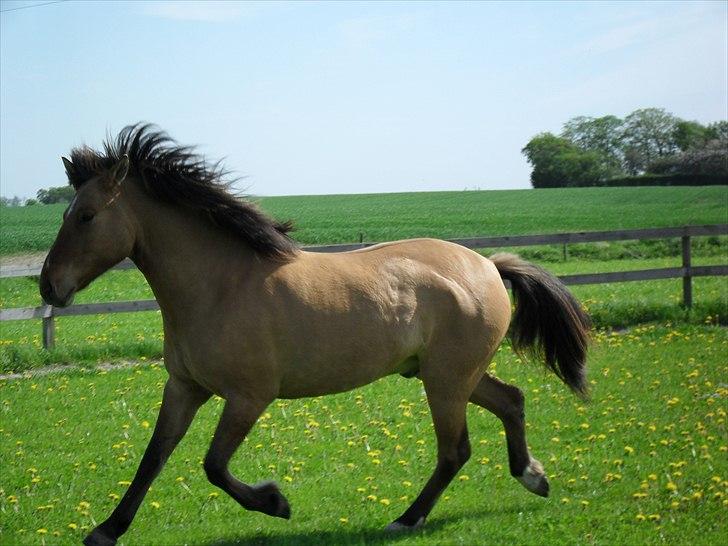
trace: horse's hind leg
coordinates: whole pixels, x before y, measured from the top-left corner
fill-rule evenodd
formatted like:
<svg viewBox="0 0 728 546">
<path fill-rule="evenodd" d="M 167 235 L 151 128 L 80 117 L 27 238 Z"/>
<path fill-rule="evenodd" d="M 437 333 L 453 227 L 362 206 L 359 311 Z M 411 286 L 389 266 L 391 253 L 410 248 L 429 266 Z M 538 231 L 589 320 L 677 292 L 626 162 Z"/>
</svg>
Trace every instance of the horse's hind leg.
<svg viewBox="0 0 728 546">
<path fill-rule="evenodd" d="M 465 417 L 467 401 L 467 395 L 463 396 L 447 388 L 447 383 L 429 382 L 423 378 L 424 384 L 436 434 L 438 454 L 436 467 L 432 475 L 419 495 L 412 504 L 399 518 L 386 528 L 392 530 L 412 529 L 421 525 L 434 506 L 438 498 L 470 456 L 470 446 Z"/>
<path fill-rule="evenodd" d="M 546 497 L 549 491 L 549 485 L 540 462 L 531 457 L 526 443 L 525 426 L 524 397 L 521 391 L 516 387 L 503 382 L 491 376 L 486 373 L 481 380 L 470 397 L 470 401 L 488 410 L 494 414 L 502 421 L 505 430 L 509 460 L 510 472 L 525 488 L 534 493 Z"/>
<path fill-rule="evenodd" d="M 209 480 L 212 484 L 222 489 L 237 501 L 240 505 L 249 510 L 258 511 L 271 515 L 288 519 L 290 515 L 290 506 L 274 482 L 264 482 L 254 486 L 248 485 L 236 479 L 228 470 L 228 465 L 232 456 L 254 424 L 259 416 L 271 400 L 256 400 L 247 398 L 245 399 L 229 399 L 226 403 L 204 463 L 204 469 Z"/>
<path fill-rule="evenodd" d="M 93 530 L 83 542 L 88 546 L 111 546 L 127 530 L 152 482 L 159 473 L 171 453 L 186 432 L 196 412 L 202 404 L 209 399 L 210 394 L 199 386 L 171 377 L 165 385 L 161 408 L 153 434 L 134 478 L 122 499 L 109 518 Z"/>
</svg>

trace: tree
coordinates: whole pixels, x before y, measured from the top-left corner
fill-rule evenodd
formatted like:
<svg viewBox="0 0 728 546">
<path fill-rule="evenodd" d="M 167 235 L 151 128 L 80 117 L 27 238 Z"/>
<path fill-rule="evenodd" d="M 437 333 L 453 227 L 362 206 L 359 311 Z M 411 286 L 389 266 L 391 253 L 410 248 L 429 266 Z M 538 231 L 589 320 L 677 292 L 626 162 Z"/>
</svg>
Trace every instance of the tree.
<svg viewBox="0 0 728 546">
<path fill-rule="evenodd" d="M 21 198 L 17 196 L 13 196 L 12 198 L 4 197 L 0 197 L 0 206 L 7 207 L 15 207 L 19 206 L 22 202 Z"/>
<path fill-rule="evenodd" d="M 622 164 L 624 159 L 622 135 L 623 120 L 612 115 L 597 118 L 582 116 L 574 117 L 564 124 L 561 136 L 569 140 L 583 150 L 599 152 L 603 159 L 603 169 L 609 172 L 609 176 L 618 176 L 623 174 Z"/>
<path fill-rule="evenodd" d="M 45 204 L 64 203 L 69 203 L 73 198 L 75 194 L 74 187 L 70 186 L 52 187 L 45 189 L 38 190 L 37 195 L 38 202 Z"/>
<path fill-rule="evenodd" d="M 673 138 L 676 145 L 680 151 L 684 152 L 692 149 L 704 147 L 707 142 L 711 139 L 708 128 L 696 121 L 691 121 L 679 120 L 676 124 L 673 133 Z"/>
<path fill-rule="evenodd" d="M 522 151 L 532 166 L 531 180 L 533 187 L 538 188 L 573 186 L 585 186 L 594 185 L 605 178 L 604 159 L 599 152 L 581 149 L 566 138 L 560 137 L 547 132 L 538 135 L 532 138 Z"/>
<path fill-rule="evenodd" d="M 673 154 L 678 148 L 674 136 L 677 124 L 680 120 L 662 108 L 647 108 L 634 111 L 625 118 L 623 134 L 625 167 L 629 173 L 634 175 L 644 173 L 650 164 L 654 163 L 657 159 Z"/>
<path fill-rule="evenodd" d="M 723 120 L 721 121 L 715 122 L 708 125 L 706 129 L 707 135 L 708 140 L 717 140 L 723 143 L 724 146 L 728 146 L 728 120 Z"/>
</svg>

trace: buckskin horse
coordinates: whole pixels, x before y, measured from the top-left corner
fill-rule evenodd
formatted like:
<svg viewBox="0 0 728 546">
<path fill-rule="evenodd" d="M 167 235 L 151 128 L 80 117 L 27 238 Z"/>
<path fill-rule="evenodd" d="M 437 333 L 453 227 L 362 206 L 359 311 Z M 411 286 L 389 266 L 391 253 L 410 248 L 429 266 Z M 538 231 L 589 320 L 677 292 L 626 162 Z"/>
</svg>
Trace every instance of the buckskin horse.
<svg viewBox="0 0 728 546">
<path fill-rule="evenodd" d="M 465 416 L 468 401 L 493 412 L 504 425 L 511 474 L 529 491 L 547 497 L 549 486 L 541 463 L 530 455 L 525 438 L 524 398 L 520 390 L 486 373 L 488 365 L 508 330 L 515 350 L 534 350 L 565 384 L 582 397 L 588 393 L 585 372 L 589 319 L 565 286 L 546 271 L 511 254 L 496 254 L 487 258 L 456 244 L 434 239 L 403 240 L 343 253 L 312 253 L 299 249 L 289 236 L 290 224 L 273 221 L 253 204 L 229 193 L 226 174 L 218 164 L 210 165 L 191 148 L 180 146 L 152 125 L 135 125 L 124 128 L 116 138 L 108 137 L 101 152 L 85 146 L 76 149 L 62 162 L 76 194 L 65 212 L 61 228 L 43 266 L 39 284 L 43 300 L 55 306 L 69 305 L 75 293 L 126 257 L 130 257 L 147 280 L 159 304 L 164 324 L 164 362 L 168 375 L 156 426 L 132 483 L 112 514 L 84 539 L 86 545 L 112 545 L 127 530 L 150 485 L 189 426 L 198 408 L 215 393 L 226 401 L 203 466 L 209 480 L 247 509 L 289 519 L 290 506 L 274 481 L 248 486 L 228 472 L 229 460 L 266 407 L 277 398 L 311 397 L 353 389 L 394 373 L 419 378 L 424 387 L 437 439 L 437 466 L 416 500 L 387 528 L 396 531 L 422 526 L 438 498 L 471 455 Z M 511 303 L 503 279 L 510 281 L 516 305 L 511 321 Z"/>
</svg>

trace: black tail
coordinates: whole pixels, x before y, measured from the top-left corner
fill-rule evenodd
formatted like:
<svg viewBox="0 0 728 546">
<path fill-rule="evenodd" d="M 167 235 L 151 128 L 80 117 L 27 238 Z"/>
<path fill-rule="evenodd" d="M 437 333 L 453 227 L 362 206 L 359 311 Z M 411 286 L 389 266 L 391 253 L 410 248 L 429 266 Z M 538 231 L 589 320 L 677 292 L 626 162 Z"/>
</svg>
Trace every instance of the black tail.
<svg viewBox="0 0 728 546">
<path fill-rule="evenodd" d="M 515 351 L 531 350 L 535 355 L 543 358 L 547 366 L 580 397 L 588 398 L 588 384 L 586 378 L 586 355 L 589 341 L 590 319 L 582 309 L 579 303 L 562 282 L 542 268 L 525 261 L 513 254 L 499 253 L 490 257 L 502 277 L 510 281 L 516 304 L 510 335 Z"/>
</svg>

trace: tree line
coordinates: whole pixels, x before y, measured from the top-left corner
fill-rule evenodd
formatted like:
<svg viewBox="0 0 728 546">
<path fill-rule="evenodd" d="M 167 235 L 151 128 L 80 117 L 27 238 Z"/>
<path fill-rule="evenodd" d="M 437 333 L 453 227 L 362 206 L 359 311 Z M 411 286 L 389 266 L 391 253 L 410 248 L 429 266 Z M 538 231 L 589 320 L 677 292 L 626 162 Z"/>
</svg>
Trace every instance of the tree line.
<svg viewBox="0 0 728 546">
<path fill-rule="evenodd" d="M 7 197 L 0 197 L 0 206 L 6 206 L 10 207 L 23 205 L 28 206 L 39 204 L 69 203 L 73 198 L 75 191 L 72 186 L 68 185 L 67 186 L 53 187 L 38 190 L 35 198 L 24 200 L 17 196 L 11 198 Z"/>
<path fill-rule="evenodd" d="M 597 117 L 578 116 L 566 121 L 559 136 L 546 132 L 534 136 L 522 150 L 532 167 L 531 184 L 536 188 L 575 186 L 659 184 L 728 184 L 728 121 L 718 121 L 707 125 L 681 119 L 661 108 L 646 108 L 634 111 L 622 119 L 612 115 Z"/>
</svg>

